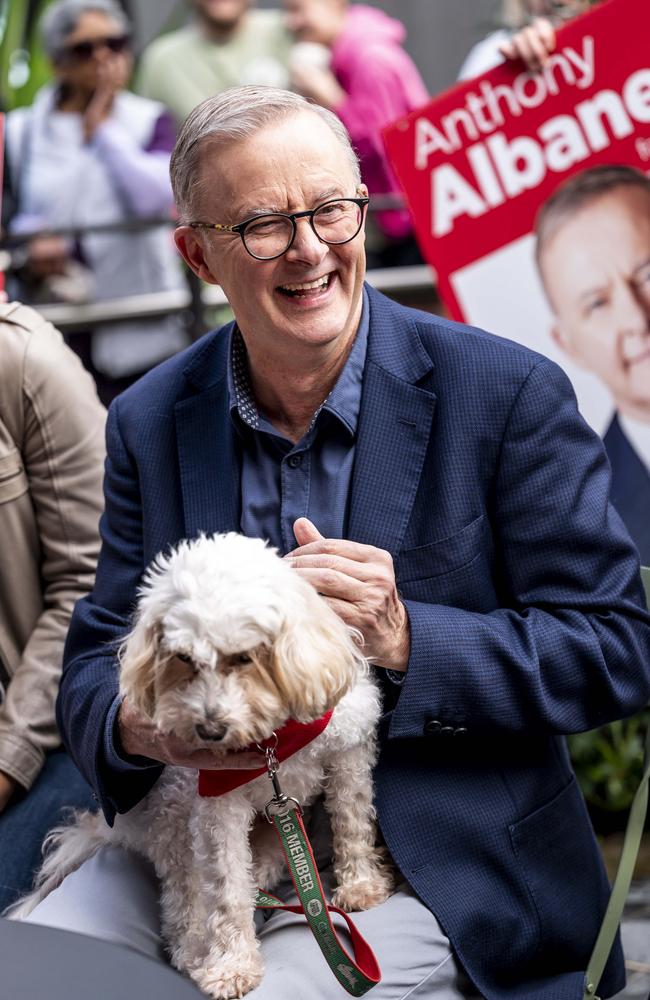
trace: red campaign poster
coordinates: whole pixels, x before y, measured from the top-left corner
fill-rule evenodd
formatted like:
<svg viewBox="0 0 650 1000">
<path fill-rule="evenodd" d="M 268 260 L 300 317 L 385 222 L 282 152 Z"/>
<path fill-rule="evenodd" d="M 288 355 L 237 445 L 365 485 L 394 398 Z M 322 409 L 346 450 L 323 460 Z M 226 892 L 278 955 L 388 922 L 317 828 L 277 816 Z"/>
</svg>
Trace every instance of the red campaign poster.
<svg viewBox="0 0 650 1000">
<path fill-rule="evenodd" d="M 523 343 L 558 362 L 572 379 L 582 414 L 603 437 L 612 467 L 612 497 L 640 550 L 643 562 L 650 561 L 650 6 L 647 0 L 608 0 L 557 31 L 557 47 L 544 71 L 527 73 L 520 62 L 505 63 L 481 76 L 460 84 L 388 128 L 384 134 L 388 154 L 409 203 L 422 253 L 436 271 L 440 295 L 452 317 Z"/>
</svg>

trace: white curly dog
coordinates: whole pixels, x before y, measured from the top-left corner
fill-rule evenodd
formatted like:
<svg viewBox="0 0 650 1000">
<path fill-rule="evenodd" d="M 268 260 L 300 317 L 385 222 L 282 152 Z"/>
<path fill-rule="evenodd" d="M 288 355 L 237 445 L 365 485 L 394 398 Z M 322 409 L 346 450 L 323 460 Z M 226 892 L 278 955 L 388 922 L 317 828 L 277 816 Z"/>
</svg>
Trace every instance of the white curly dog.
<svg viewBox="0 0 650 1000">
<path fill-rule="evenodd" d="M 283 791 L 307 806 L 322 792 L 331 823 L 336 888 L 332 902 L 348 911 L 366 909 L 388 898 L 394 882 L 383 850 L 377 847 L 371 773 L 376 757 L 375 729 L 380 709 L 379 695 L 355 636 L 308 583 L 262 541 L 231 533 L 181 542 L 171 554 L 158 556 L 144 577 L 134 627 L 120 650 L 120 692 L 165 734 L 175 734 L 196 749 L 211 746 L 216 756 L 247 748 L 268 739 L 289 719 L 307 724 L 334 708 L 330 722 L 319 736 L 280 765 Z M 168 765 L 149 794 L 110 828 L 100 814 L 80 813 L 72 825 L 51 833 L 46 856 L 35 891 L 12 910 L 14 920 L 26 915 L 68 874 L 105 844 L 121 845 L 151 860 L 161 883 L 162 932 L 173 964 L 213 998 L 241 996 L 259 984 L 264 969 L 254 926 L 256 886 L 272 890 L 284 871 L 284 859 L 274 829 L 261 814 L 271 795 L 266 773 L 219 797 L 199 797 L 195 770 Z"/>
</svg>

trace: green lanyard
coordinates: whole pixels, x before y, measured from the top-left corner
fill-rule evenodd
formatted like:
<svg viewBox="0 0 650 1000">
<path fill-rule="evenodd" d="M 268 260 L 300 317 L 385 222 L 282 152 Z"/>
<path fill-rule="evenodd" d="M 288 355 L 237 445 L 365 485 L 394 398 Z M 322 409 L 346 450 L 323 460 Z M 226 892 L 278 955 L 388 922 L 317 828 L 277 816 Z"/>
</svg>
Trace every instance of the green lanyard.
<svg viewBox="0 0 650 1000">
<path fill-rule="evenodd" d="M 617 932 L 631 881 L 643 831 L 648 804 L 648 788 L 650 777 L 650 725 L 646 734 L 646 740 L 643 775 L 631 806 L 620 859 L 610 898 L 586 972 L 583 1000 L 599 1000 L 595 992 L 599 984 Z"/>
<path fill-rule="evenodd" d="M 326 901 L 310 843 L 303 824 L 300 803 L 282 792 L 277 778 L 278 762 L 273 749 L 265 749 L 268 771 L 275 793 L 265 810 L 267 819 L 275 826 L 299 900 L 299 904 L 285 904 L 274 896 L 258 889 L 256 907 L 286 910 L 295 913 L 303 913 L 332 972 L 343 988 L 354 997 L 361 997 L 380 981 L 381 975 L 377 961 L 370 947 L 361 935 L 348 914 Z M 352 942 L 354 958 L 349 955 L 340 942 L 330 916 L 332 912 L 339 914 L 346 921 Z"/>
</svg>

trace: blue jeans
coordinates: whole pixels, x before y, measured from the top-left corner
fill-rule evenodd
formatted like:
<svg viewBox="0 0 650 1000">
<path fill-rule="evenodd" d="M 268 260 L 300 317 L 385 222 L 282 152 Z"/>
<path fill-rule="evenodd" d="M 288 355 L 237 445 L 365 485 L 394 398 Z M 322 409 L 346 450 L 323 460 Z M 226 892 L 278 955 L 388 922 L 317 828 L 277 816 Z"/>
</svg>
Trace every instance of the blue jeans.
<svg viewBox="0 0 650 1000">
<path fill-rule="evenodd" d="M 11 800 L 4 812 L 0 813 L 0 912 L 20 895 L 30 890 L 33 876 L 41 861 L 41 846 L 46 835 L 50 829 L 65 820 L 68 808 L 96 808 L 90 788 L 65 751 L 57 750 L 47 756 L 44 766 L 29 792 L 22 797 Z"/>
</svg>

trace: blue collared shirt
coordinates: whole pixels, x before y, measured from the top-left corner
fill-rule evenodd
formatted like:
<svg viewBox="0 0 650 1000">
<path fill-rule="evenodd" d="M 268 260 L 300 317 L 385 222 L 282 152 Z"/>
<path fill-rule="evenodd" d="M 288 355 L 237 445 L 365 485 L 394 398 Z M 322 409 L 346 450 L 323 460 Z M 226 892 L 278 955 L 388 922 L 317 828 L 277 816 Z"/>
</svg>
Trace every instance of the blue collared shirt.
<svg viewBox="0 0 650 1000">
<path fill-rule="evenodd" d="M 308 517 L 324 537 L 341 538 L 346 536 L 348 507 L 369 326 L 368 307 L 364 290 L 361 320 L 352 349 L 333 389 L 315 413 L 308 430 L 295 445 L 283 436 L 258 409 L 253 397 L 244 342 L 237 328 L 233 333 L 228 371 L 231 418 L 238 433 L 241 452 L 241 532 L 247 536 L 264 538 L 284 554 L 296 547 L 293 525 L 298 516 Z"/>
<path fill-rule="evenodd" d="M 249 536 L 265 538 L 283 554 L 297 547 L 292 525 L 299 516 L 307 516 L 325 537 L 342 538 L 346 536 L 348 508 L 369 327 L 369 308 L 364 288 L 361 319 L 352 349 L 333 389 L 314 415 L 308 430 L 301 440 L 295 444 L 283 437 L 257 409 L 251 389 L 245 345 L 237 329 L 233 333 L 228 368 L 231 416 L 241 443 L 241 532 Z M 106 763 L 113 770 L 128 770 L 136 760 L 142 766 L 156 766 L 145 758 L 125 760 L 116 749 L 114 728 L 121 699 L 117 696 L 108 713 L 104 745 Z"/>
</svg>

